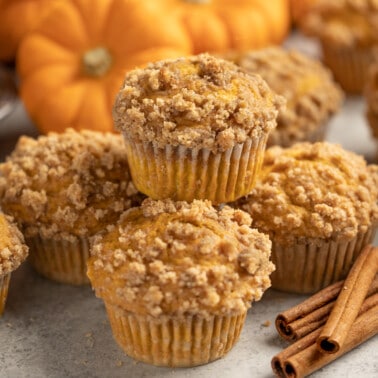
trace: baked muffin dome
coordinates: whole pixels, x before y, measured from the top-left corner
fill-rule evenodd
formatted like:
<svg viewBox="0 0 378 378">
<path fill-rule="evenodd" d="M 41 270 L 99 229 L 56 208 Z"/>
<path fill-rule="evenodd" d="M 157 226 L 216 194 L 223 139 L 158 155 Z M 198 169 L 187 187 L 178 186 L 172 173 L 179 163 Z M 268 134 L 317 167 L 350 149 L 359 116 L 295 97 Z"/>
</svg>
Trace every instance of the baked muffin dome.
<svg viewBox="0 0 378 378">
<path fill-rule="evenodd" d="M 269 234 L 272 244 L 272 261 L 277 266 L 271 277 L 273 288 L 285 291 L 299 293 L 314 293 L 327 286 L 344 278 L 365 245 L 370 244 L 376 231 L 378 216 L 377 198 L 378 190 L 377 181 L 378 173 L 377 166 L 367 166 L 363 158 L 336 145 L 321 142 L 313 144 L 307 143 L 299 143 L 285 150 L 280 147 L 273 147 L 267 150 L 266 156 L 260 181 L 248 197 L 237 204 L 252 216 L 254 225 L 259 231 Z"/>
<path fill-rule="evenodd" d="M 4 163 L 0 164 L 0 202 L 5 212 L 13 216 L 21 227 L 26 237 L 38 235 L 48 238 L 63 238 L 71 240 L 76 237 L 94 234 L 108 224 L 116 221 L 121 213 L 136 203 L 138 196 L 130 178 L 127 160 L 121 135 L 117 135 L 87 131 L 77 132 L 69 128 L 64 134 L 51 133 L 46 136 L 40 136 L 37 140 L 27 137 L 21 137 L 14 150 Z"/>
<path fill-rule="evenodd" d="M 252 51 L 234 55 L 233 59 L 236 64 L 249 73 L 258 73 L 268 84 L 272 90 L 281 95 L 287 100 L 286 107 L 279 110 L 277 121 L 277 128 L 273 130 L 269 137 L 268 145 L 279 145 L 287 147 L 297 142 L 309 141 L 316 142 L 324 139 L 325 127 L 329 117 L 340 108 L 343 97 L 342 91 L 333 80 L 331 72 L 318 61 L 294 50 L 289 51 L 279 47 L 271 47 L 262 50 Z"/>
<path fill-rule="evenodd" d="M 3 214 L 4 213 L 0 212 L 0 277 L 8 274 L 18 268 L 21 263 L 25 260 L 28 254 L 28 248 L 24 243 L 24 239 L 22 233 L 18 229 L 14 223 L 12 218 Z"/>
<path fill-rule="evenodd" d="M 372 59 L 372 52 L 373 48 L 378 42 L 378 3 L 374 0 L 336 0 L 332 1 L 324 0 L 317 0 L 316 2 L 306 15 L 301 23 L 301 27 L 304 32 L 320 40 L 323 52 L 323 59 L 327 66 L 329 66 L 333 73 L 335 78 L 348 93 L 356 93 L 361 94 L 366 83 L 368 67 Z"/>
<path fill-rule="evenodd" d="M 4 310 L 8 294 L 9 285 L 12 272 L 19 267 L 20 264 L 25 260 L 28 255 L 28 247 L 25 245 L 23 236 L 14 223 L 12 218 L 5 215 L 0 210 L 0 317 Z"/>
<path fill-rule="evenodd" d="M 136 187 L 139 191 L 154 199 L 168 199 L 191 202 L 195 199 L 209 199 L 215 204 L 230 202 L 249 193 L 254 184 L 261 165 L 268 135 L 275 126 L 278 109 L 282 106 L 284 99 L 272 92 L 264 81 L 257 75 L 249 75 L 232 63 L 206 54 L 201 55 L 162 61 L 151 64 L 143 69 L 138 69 L 127 73 L 124 83 L 117 97 L 113 111 L 115 125 L 123 134 L 132 177 Z"/>
<path fill-rule="evenodd" d="M 309 34 L 317 37 L 328 45 L 333 45 L 338 48 L 342 46 L 345 47 L 353 47 L 372 46 L 378 42 L 378 24 L 376 20 L 378 13 L 378 3 L 374 0 L 336 0 L 332 1 L 322 0 L 318 0 L 311 8 L 301 24 L 302 29 Z"/>
<path fill-rule="evenodd" d="M 144 69 L 135 70 L 128 73 L 116 100 L 113 113 L 116 128 L 124 133 L 126 137 L 136 141 L 149 141 L 160 147 L 181 145 L 192 148 L 207 148 L 214 152 L 223 151 L 251 137 L 259 137 L 275 128 L 277 112 L 282 105 L 283 100 L 271 91 L 265 82 L 257 75 L 249 76 L 232 63 L 204 54 L 192 57 L 173 60 L 167 60 L 151 64 Z"/>
<path fill-rule="evenodd" d="M 88 264 L 88 275 L 97 295 L 107 302 L 133 313 L 155 317 L 168 316 L 177 317 L 191 315 L 206 317 L 212 315 L 228 315 L 244 313 L 251 305 L 251 301 L 260 299 L 263 293 L 270 285 L 269 276 L 273 269 L 273 265 L 269 260 L 271 244 L 268 237 L 250 228 L 251 218 L 245 212 L 225 206 L 219 211 L 215 210 L 209 201 L 195 201 L 190 204 L 168 200 L 158 202 L 147 198 L 140 208 L 133 208 L 123 214 L 115 227 L 104 235 L 96 236 L 91 250 L 92 254 Z"/>
<path fill-rule="evenodd" d="M 324 142 L 315 144 L 305 143 L 300 143 L 288 149 L 273 147 L 267 150 L 260 180 L 249 196 L 240 207 L 253 217 L 253 226 L 270 235 L 272 239 L 279 244 L 285 245 L 319 239 L 324 240 L 349 240 L 353 238 L 360 232 L 364 232 L 377 223 L 378 217 L 377 199 L 378 195 L 377 178 L 377 166 L 373 165 L 368 166 L 362 157 L 337 145 Z"/>
<path fill-rule="evenodd" d="M 367 108 L 367 113 L 366 113 L 371 132 L 374 138 L 378 140 L 378 48 L 374 52 L 374 58 L 371 63 L 369 67 L 368 79 L 365 90 L 365 97 Z"/>
</svg>

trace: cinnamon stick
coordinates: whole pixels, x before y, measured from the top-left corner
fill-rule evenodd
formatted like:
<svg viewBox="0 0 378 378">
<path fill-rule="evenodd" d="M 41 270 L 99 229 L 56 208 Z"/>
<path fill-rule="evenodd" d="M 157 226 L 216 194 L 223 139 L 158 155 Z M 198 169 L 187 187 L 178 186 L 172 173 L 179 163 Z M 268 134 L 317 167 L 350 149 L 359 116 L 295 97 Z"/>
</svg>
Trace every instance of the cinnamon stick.
<svg viewBox="0 0 378 378">
<path fill-rule="evenodd" d="M 339 294 L 330 314 L 317 340 L 317 344 L 319 351 L 327 353 L 337 353 L 340 349 L 347 338 L 350 329 L 357 316 L 367 294 L 370 286 L 378 270 L 378 248 L 370 245 L 365 247 L 357 258 L 350 271 Z"/>
<path fill-rule="evenodd" d="M 378 307 L 374 307 L 356 319 L 349 331 L 345 340 L 345 341 L 337 352 L 332 354 L 320 352 L 317 348 L 317 344 L 316 343 L 289 358 L 284 365 L 284 370 L 287 378 L 297 378 L 306 376 L 317 370 L 341 356 L 360 344 L 378 333 Z"/>
<path fill-rule="evenodd" d="M 292 344 L 274 357 L 271 362 L 273 371 L 278 377 L 291 378 L 297 378 L 306 376 L 344 354 L 364 341 L 378 333 L 378 293 L 376 293 L 365 300 L 361 308 L 357 319 L 353 325 L 345 343 L 336 354 L 326 354 L 322 353 L 317 350 L 316 341 L 321 332 L 320 328 L 313 331 Z"/>
<path fill-rule="evenodd" d="M 344 281 L 340 281 L 323 289 L 299 304 L 277 315 L 275 322 L 276 328 L 281 337 L 289 341 L 295 341 L 303 337 L 322 326 L 325 324 L 340 292 L 344 284 Z M 367 297 L 368 297 L 378 292 L 378 276 L 376 276 L 368 291 Z"/>
</svg>

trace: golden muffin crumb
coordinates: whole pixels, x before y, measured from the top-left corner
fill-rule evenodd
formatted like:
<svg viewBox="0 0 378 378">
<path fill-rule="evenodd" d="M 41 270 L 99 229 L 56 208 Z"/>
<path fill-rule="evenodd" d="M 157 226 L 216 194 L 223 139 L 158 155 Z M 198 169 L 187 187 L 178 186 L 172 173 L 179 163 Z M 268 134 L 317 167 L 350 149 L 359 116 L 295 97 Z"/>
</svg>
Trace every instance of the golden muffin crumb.
<svg viewBox="0 0 378 378">
<path fill-rule="evenodd" d="M 378 41 L 378 24 L 377 20 L 378 14 L 378 2 L 375 0 L 339 0 L 335 1 L 323 0 L 318 0 L 312 7 L 301 22 L 301 26 L 302 30 L 310 35 L 318 37 L 328 45 L 332 45 L 340 47 L 369 46 L 376 44 Z"/>
<path fill-rule="evenodd" d="M 252 137 L 259 137 L 275 128 L 277 112 L 283 103 L 283 99 L 273 93 L 262 79 L 257 75 L 248 75 L 232 63 L 204 54 L 198 56 L 162 61 L 151 64 L 145 68 L 132 71 L 127 74 L 122 88 L 116 100 L 113 113 L 116 128 L 123 132 L 130 139 L 141 142 L 148 141 L 162 148 L 167 145 L 176 146 L 180 145 L 192 148 L 206 148 L 214 151 L 223 151 Z"/>
<path fill-rule="evenodd" d="M 225 206 L 219 212 L 212 207 L 210 201 L 175 202 L 171 200 L 157 201 L 146 199 L 140 208 L 133 208 L 123 214 L 118 224 L 109 232 L 102 236 L 96 236 L 91 251 L 93 255 L 88 262 L 88 275 L 97 295 L 109 302 L 131 312 L 155 317 L 165 315 L 175 316 L 192 315 L 207 316 L 211 314 L 240 314 L 250 307 L 251 301 L 260 299 L 263 293 L 270 285 L 269 275 L 275 267 L 269 260 L 271 245 L 268 237 L 250 228 L 251 218 L 247 213 Z"/>
<path fill-rule="evenodd" d="M 21 137 L 14 151 L 0 167 L 0 199 L 4 212 L 11 214 L 20 225 L 27 237 L 39 234 L 43 237 L 60 237 L 69 238 L 93 234 L 109 223 L 115 222 L 123 211 L 138 203 L 139 196 L 131 180 L 122 137 L 118 135 L 88 131 L 77 132 L 69 128 L 64 134 L 51 133 L 46 136 L 40 136 L 37 140 L 27 137 Z"/>
<path fill-rule="evenodd" d="M 24 243 L 24 239 L 21 233 L 15 225 L 12 218 L 8 216 L 6 216 L 0 212 L 0 276 L 8 274 L 17 268 L 26 258 L 28 254 L 28 248 Z"/>
<path fill-rule="evenodd" d="M 318 61 L 296 51 L 288 51 L 280 47 L 271 47 L 265 49 L 243 53 L 231 56 L 237 65 L 249 73 L 258 73 L 268 84 L 272 90 L 281 95 L 287 100 L 287 106 L 279 111 L 277 122 L 277 127 L 270 135 L 269 144 L 278 144 L 282 146 L 287 146 L 299 141 L 305 141 L 328 120 L 328 118 L 340 108 L 344 96 L 339 86 L 333 81 L 331 72 Z"/>
<path fill-rule="evenodd" d="M 378 193 L 377 178 L 377 165 L 368 166 L 363 158 L 352 152 L 344 150 L 340 146 L 324 142 L 315 144 L 305 143 L 298 144 L 288 149 L 273 147 L 267 150 L 260 179 L 256 186 L 249 196 L 241 200 L 237 205 L 249 213 L 253 219 L 252 225 L 262 232 L 267 233 L 280 245 L 291 245 L 295 242 L 306 242 L 307 238 L 327 240 L 349 240 L 356 236 L 357 232 L 364 232 L 378 221 L 377 197 Z"/>
</svg>

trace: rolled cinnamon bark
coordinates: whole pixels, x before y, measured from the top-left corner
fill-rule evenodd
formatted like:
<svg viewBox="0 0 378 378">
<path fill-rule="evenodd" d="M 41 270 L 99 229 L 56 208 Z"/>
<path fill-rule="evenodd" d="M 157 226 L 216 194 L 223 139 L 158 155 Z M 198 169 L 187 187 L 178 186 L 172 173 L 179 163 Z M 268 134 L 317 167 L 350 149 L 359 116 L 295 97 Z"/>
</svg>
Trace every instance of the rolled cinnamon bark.
<svg viewBox="0 0 378 378">
<path fill-rule="evenodd" d="M 273 358 L 271 362 L 272 369 L 276 376 L 281 377 L 286 377 L 285 369 L 285 365 L 289 358 L 306 349 L 312 346 L 315 342 L 321 331 L 320 329 L 316 329 L 299 340 L 286 348 L 281 352 L 275 356 Z"/>
<path fill-rule="evenodd" d="M 337 353 L 342 346 L 348 335 L 350 329 L 358 314 L 378 269 L 378 248 L 368 245 L 363 250 L 357 258 L 350 271 L 346 279 L 329 316 L 317 340 L 317 345 L 320 352 L 327 353 Z"/>
<path fill-rule="evenodd" d="M 344 281 L 340 281 L 325 288 L 296 306 L 293 307 L 277 315 L 275 322 L 276 328 L 281 337 L 289 341 L 295 341 L 310 333 L 325 324 L 334 305 L 337 297 L 344 284 Z M 378 276 L 376 276 L 368 291 L 367 297 L 368 297 L 378 292 Z"/>
<path fill-rule="evenodd" d="M 303 377 L 324 366 L 377 333 L 378 333 L 378 293 L 375 293 L 365 300 L 361 308 L 357 319 L 352 327 L 351 333 L 347 337 L 347 344 L 335 354 L 325 354 L 318 351 L 316 345 L 316 341 L 321 332 L 321 328 L 315 330 L 308 334 L 285 349 L 274 357 L 271 362 L 273 372 L 279 377 Z M 374 317 L 373 321 L 370 321 L 369 317 Z"/>
<path fill-rule="evenodd" d="M 375 306 L 357 318 L 350 329 L 346 336 L 345 342 L 341 346 L 339 350 L 335 353 L 322 353 L 317 348 L 317 344 L 315 343 L 290 357 L 285 362 L 283 368 L 286 378 L 297 378 L 304 377 L 321 368 L 346 353 L 360 344 L 378 333 L 378 307 Z"/>
</svg>

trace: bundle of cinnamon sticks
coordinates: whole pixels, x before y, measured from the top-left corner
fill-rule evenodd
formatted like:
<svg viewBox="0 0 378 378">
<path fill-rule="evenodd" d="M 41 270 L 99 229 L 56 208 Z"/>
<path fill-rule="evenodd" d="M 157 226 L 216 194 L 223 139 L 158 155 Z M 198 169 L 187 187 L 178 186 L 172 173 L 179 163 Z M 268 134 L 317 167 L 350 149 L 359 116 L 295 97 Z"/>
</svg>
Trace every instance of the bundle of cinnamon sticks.
<svg viewBox="0 0 378 378">
<path fill-rule="evenodd" d="M 272 368 L 275 374 L 280 377 L 300 378 L 308 375 L 329 363 L 378 333 L 378 248 L 370 245 L 365 247 L 356 260 L 345 281 L 339 282 L 329 286 L 298 305 L 279 314 L 276 319 L 276 329 L 284 339 L 295 342 L 278 354 L 272 360 Z"/>
</svg>

